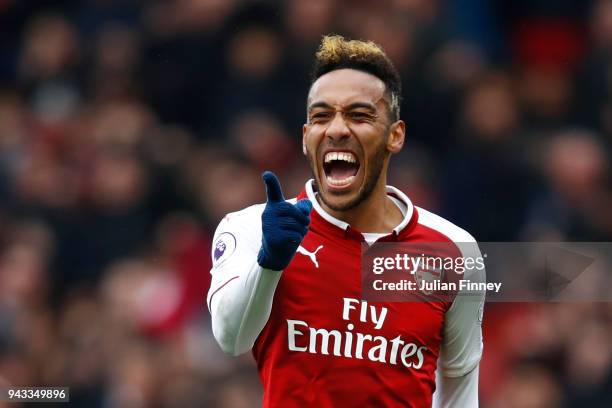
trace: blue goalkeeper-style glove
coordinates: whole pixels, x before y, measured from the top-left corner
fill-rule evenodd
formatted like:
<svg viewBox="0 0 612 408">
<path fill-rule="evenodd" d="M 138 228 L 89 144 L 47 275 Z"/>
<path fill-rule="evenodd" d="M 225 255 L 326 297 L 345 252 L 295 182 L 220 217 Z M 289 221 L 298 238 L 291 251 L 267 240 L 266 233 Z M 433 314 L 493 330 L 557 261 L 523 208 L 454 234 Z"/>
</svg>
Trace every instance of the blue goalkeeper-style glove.
<svg viewBox="0 0 612 408">
<path fill-rule="evenodd" d="M 313 204 L 307 199 L 300 200 L 295 205 L 285 201 L 279 181 L 274 173 L 267 171 L 262 176 L 267 191 L 267 202 L 262 215 L 262 245 L 257 258 L 258 264 L 264 268 L 279 271 L 285 269 L 292 259 L 297 249 L 307 232 L 310 221 L 310 212 Z"/>
</svg>

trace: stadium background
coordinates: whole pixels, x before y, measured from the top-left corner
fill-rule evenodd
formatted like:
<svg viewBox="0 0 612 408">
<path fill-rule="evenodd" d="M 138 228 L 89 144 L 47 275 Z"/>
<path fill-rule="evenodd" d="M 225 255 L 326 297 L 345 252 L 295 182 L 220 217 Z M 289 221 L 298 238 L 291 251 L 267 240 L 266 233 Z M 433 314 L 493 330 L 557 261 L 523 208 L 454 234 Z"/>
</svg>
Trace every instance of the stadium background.
<svg viewBox="0 0 612 408">
<path fill-rule="evenodd" d="M 480 241 L 555 240 L 612 241 L 610 168 L 612 128 L 612 2 L 571 0 L 386 0 L 374 1 L 292 0 L 280 3 L 231 0 L 62 0 L 50 1 L 0 0 L 0 384 L 70 386 L 73 407 L 251 407 L 259 405 L 261 390 L 250 354 L 235 359 L 223 356 L 212 337 L 204 300 L 208 282 L 210 238 L 221 215 L 265 199 L 259 173 L 266 168 L 278 173 L 288 197 L 297 193 L 310 172 L 299 148 L 309 69 L 320 34 L 334 32 L 382 43 L 401 72 L 404 83 L 402 116 L 407 123 L 407 145 L 394 160 L 390 183 L 406 191 L 416 204 L 435 211 L 470 231 Z M 481 401 L 484 408 L 595 407 L 612 406 L 612 305 L 581 303 L 573 304 L 489 304 L 484 323 L 485 351 L 481 369 Z"/>
</svg>

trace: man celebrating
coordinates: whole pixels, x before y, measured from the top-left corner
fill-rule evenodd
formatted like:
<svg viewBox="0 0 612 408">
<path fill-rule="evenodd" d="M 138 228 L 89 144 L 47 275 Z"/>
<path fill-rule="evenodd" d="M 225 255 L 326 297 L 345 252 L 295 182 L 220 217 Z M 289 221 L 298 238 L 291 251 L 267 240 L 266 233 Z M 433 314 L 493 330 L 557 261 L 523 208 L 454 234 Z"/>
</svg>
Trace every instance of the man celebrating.
<svg viewBox="0 0 612 408">
<path fill-rule="evenodd" d="M 484 294 L 466 300 L 459 296 L 448 302 L 367 302 L 362 300 L 360 260 L 362 242 L 425 242 L 472 243 L 478 253 L 475 241 L 468 233 L 436 215 L 414 206 L 404 193 L 385 184 L 390 157 L 402 149 L 406 126 L 399 118 L 400 79 L 398 73 L 380 47 L 371 42 L 349 41 L 339 36 L 325 36 L 316 57 L 313 79 L 307 101 L 307 122 L 303 127 L 303 149 L 314 175 L 297 199 L 285 200 L 277 177 L 269 171 L 263 174 L 268 200 L 224 217 L 214 236 L 212 282 L 208 297 L 214 335 L 224 351 L 235 356 L 252 349 L 264 388 L 264 407 L 304 407 L 429 407 L 478 407 L 478 367 L 482 352 L 481 319 Z"/>
</svg>

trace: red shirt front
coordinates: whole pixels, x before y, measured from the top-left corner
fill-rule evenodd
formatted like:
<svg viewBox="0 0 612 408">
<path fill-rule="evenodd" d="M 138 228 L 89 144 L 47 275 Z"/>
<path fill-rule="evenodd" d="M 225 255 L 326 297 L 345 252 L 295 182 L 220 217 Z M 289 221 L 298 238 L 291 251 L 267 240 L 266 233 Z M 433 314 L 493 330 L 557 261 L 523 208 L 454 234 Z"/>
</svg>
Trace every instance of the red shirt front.
<svg viewBox="0 0 612 408">
<path fill-rule="evenodd" d="M 463 376 L 477 366 L 482 352 L 482 343 L 479 316 L 483 305 L 473 303 L 459 304 L 455 301 L 389 302 L 369 302 L 362 299 L 361 248 L 364 238 L 362 234 L 324 212 L 317 202 L 311 185 L 307 184 L 306 191 L 298 199 L 308 196 L 313 203 L 309 230 L 289 266 L 281 274 L 273 294 L 269 318 L 256 338 L 252 350 L 264 389 L 263 407 L 430 407 L 436 384 L 436 371 L 439 360 L 443 374 L 453 377 Z M 241 293 L 243 276 L 235 271 L 238 261 L 225 254 L 248 245 L 252 254 L 257 250 L 261 237 L 253 236 L 241 243 L 241 237 L 256 231 L 263 208 L 250 207 L 237 217 L 230 214 L 217 230 L 215 242 L 223 243 L 213 256 L 219 258 L 220 265 L 213 269 L 213 286 L 209 295 L 209 306 L 212 312 L 234 301 L 237 293 Z M 389 193 L 403 210 L 405 219 L 393 232 L 377 241 L 417 243 L 445 242 L 451 244 L 473 240 L 466 232 L 437 216 L 414 206 L 403 193 L 388 186 Z M 262 300 L 251 293 L 248 303 L 258 303 Z M 225 293 L 226 297 L 211 304 L 213 297 Z M 220 326 L 218 333 L 227 329 Z"/>
</svg>

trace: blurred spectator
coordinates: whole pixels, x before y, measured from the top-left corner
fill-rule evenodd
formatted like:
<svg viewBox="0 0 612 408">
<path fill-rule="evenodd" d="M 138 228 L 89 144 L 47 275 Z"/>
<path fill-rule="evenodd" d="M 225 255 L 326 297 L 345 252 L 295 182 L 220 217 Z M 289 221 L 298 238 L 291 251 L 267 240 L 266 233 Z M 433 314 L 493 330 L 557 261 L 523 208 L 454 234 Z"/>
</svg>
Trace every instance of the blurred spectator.
<svg viewBox="0 0 612 408">
<path fill-rule="evenodd" d="M 80 60 L 78 37 L 69 21 L 60 15 L 41 15 L 32 20 L 26 32 L 19 66 L 21 76 L 28 84 L 68 75 L 75 69 Z"/>
<path fill-rule="evenodd" d="M 604 150 L 593 134 L 586 131 L 568 130 L 550 139 L 538 156 L 543 157 L 542 170 L 547 181 L 546 186 L 534 200 L 529 226 L 534 234 L 533 238 L 554 237 L 561 240 L 584 241 L 608 240 L 612 235 L 612 224 L 608 210 L 612 199 L 608 177 L 610 164 Z"/>
<path fill-rule="evenodd" d="M 445 181 L 447 196 L 445 202 L 447 206 L 445 212 L 460 225 L 470 222 L 472 233 L 481 241 L 510 241 L 516 237 L 525 221 L 528 200 L 534 188 L 529 173 L 520 134 L 518 105 L 512 79 L 503 73 L 490 73 L 479 80 L 466 94 L 458 129 L 456 147 L 446 164 Z"/>
</svg>

